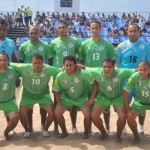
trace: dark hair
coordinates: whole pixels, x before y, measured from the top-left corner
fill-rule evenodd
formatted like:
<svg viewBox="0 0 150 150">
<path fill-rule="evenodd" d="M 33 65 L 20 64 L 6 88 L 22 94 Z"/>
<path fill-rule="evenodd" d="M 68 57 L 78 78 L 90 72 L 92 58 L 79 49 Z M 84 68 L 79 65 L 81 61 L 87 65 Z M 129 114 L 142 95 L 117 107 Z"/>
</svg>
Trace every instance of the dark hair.
<svg viewBox="0 0 150 150">
<path fill-rule="evenodd" d="M 67 28 L 68 26 L 67 22 L 66 22 L 62 20 L 60 22 L 59 20 L 58 26 L 61 24 L 65 25 Z"/>
<path fill-rule="evenodd" d="M 0 25 L 5 25 L 7 28 L 7 24 L 5 20 L 3 19 L 1 20 L 0 21 Z"/>
<path fill-rule="evenodd" d="M 63 64 L 65 64 L 65 61 L 69 60 L 67 61 L 73 61 L 75 65 L 77 63 L 76 60 L 77 59 L 73 56 L 66 56 L 63 60 Z"/>
<path fill-rule="evenodd" d="M 105 62 L 110 62 L 114 67 L 115 65 L 115 59 L 113 59 L 107 58 L 103 60 L 103 64 Z"/>
<path fill-rule="evenodd" d="M 128 28 L 131 26 L 135 26 L 139 29 L 137 30 L 140 30 L 139 25 L 135 23 L 132 23 L 128 25 L 127 30 L 128 32 Z"/>
<path fill-rule="evenodd" d="M 91 24 L 94 23 L 99 24 L 100 29 L 101 27 L 101 23 L 99 21 L 93 20 L 95 21 L 90 22 L 90 26 L 91 28 Z"/>
<path fill-rule="evenodd" d="M 38 53 L 36 54 L 34 54 L 32 58 L 39 59 L 43 61 L 43 57 Z"/>
<path fill-rule="evenodd" d="M 6 56 L 9 62 L 9 58 L 8 54 L 2 51 L 1 53 L 0 51 L 0 55 Z"/>
<path fill-rule="evenodd" d="M 138 64 L 140 65 L 141 64 L 148 65 L 148 68 L 150 68 L 150 65 L 148 61 L 142 61 Z"/>
</svg>

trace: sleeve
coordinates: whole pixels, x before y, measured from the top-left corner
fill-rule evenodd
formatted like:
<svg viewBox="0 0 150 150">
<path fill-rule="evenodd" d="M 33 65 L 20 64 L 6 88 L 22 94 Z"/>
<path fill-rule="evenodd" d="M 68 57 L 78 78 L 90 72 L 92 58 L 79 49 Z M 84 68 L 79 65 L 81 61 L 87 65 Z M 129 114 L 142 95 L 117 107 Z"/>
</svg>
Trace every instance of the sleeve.
<svg viewBox="0 0 150 150">
<path fill-rule="evenodd" d="M 132 75 L 128 80 L 126 84 L 124 89 L 129 92 L 131 91 L 134 86 L 134 75 Z"/>
<path fill-rule="evenodd" d="M 116 65 L 119 69 L 120 66 L 121 56 L 121 44 L 119 44 L 116 49 Z"/>
<path fill-rule="evenodd" d="M 20 73 L 20 75 L 23 69 L 24 71 L 24 68 L 21 68 L 25 65 L 24 64 L 18 63 L 10 63 L 10 66 Z"/>
<path fill-rule="evenodd" d="M 134 72 L 135 74 L 135 69 L 120 69 L 122 70 L 122 74 L 125 78 L 129 78 Z"/>
<path fill-rule="evenodd" d="M 146 58 L 146 62 L 147 60 L 150 65 L 150 45 L 148 45 L 147 47 Z"/>
<path fill-rule="evenodd" d="M 18 56 L 19 59 L 21 60 L 25 60 L 25 58 L 24 49 L 25 49 L 23 45 L 21 45 L 19 49 Z"/>
<path fill-rule="evenodd" d="M 52 66 L 46 65 L 47 69 L 47 71 L 50 75 L 54 77 L 57 76 L 57 75 L 60 71 L 60 69 Z"/>
<path fill-rule="evenodd" d="M 75 43 L 76 48 L 75 49 L 77 54 L 78 54 L 80 46 L 80 43 L 78 39 L 77 40 L 76 38 Z"/>
<path fill-rule="evenodd" d="M 53 42 L 50 43 L 50 47 L 49 58 L 56 56 L 55 55 L 55 43 Z"/>
<path fill-rule="evenodd" d="M 85 60 L 85 46 L 84 42 L 82 43 L 81 44 L 78 51 L 78 59 L 83 60 Z"/>
<path fill-rule="evenodd" d="M 13 53 L 16 53 L 16 46 L 14 42 L 15 41 L 12 41 L 13 49 Z"/>
<path fill-rule="evenodd" d="M 113 45 L 110 43 L 107 45 L 108 55 L 108 57 L 111 59 L 115 59 L 115 54 Z"/>
<path fill-rule="evenodd" d="M 82 77 L 83 77 L 85 81 L 87 81 L 91 84 L 93 84 L 94 80 L 94 79 L 91 73 L 88 71 L 87 70 L 85 71 L 82 70 Z"/>
<path fill-rule="evenodd" d="M 55 81 L 54 82 L 53 90 L 56 92 L 59 92 L 60 90 L 59 77 L 57 74 Z"/>
<path fill-rule="evenodd" d="M 51 56 L 50 45 L 46 43 L 45 47 L 46 53 L 46 59 L 50 58 Z"/>
</svg>

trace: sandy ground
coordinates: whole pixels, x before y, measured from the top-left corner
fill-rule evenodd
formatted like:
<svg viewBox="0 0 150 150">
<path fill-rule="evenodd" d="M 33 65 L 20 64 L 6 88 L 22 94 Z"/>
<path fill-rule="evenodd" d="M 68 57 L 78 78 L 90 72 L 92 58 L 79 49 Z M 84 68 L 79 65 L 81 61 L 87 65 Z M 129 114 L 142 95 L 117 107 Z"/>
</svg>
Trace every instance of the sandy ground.
<svg viewBox="0 0 150 150">
<path fill-rule="evenodd" d="M 88 139 L 84 139 L 82 138 L 83 132 L 83 116 L 81 112 L 78 112 L 77 125 L 77 126 L 79 133 L 77 134 L 72 134 L 72 128 L 69 113 L 67 112 L 63 115 L 65 116 L 67 129 L 69 133 L 69 136 L 63 139 L 60 139 L 59 136 L 53 135 L 53 129 L 54 125 L 52 124 L 49 129 L 50 135 L 50 137 L 46 138 L 42 136 L 40 121 L 39 106 L 35 104 L 34 108 L 33 119 L 33 123 L 34 131 L 29 139 L 26 139 L 22 138 L 24 131 L 24 130 L 19 121 L 19 123 L 15 129 L 16 135 L 11 136 L 11 141 L 6 141 L 3 136 L 3 132 L 6 126 L 6 121 L 2 111 L 0 111 L 0 150 L 34 150 L 67 150 L 134 150 L 150 150 L 150 116 L 149 118 L 150 111 L 147 111 L 146 119 L 145 124 L 145 135 L 141 135 L 141 141 L 140 143 L 136 145 L 132 145 L 133 137 L 133 136 L 130 130 L 127 125 L 127 133 L 122 135 L 122 139 L 123 139 L 121 144 L 115 142 L 116 124 L 117 116 L 112 107 L 111 110 L 111 121 L 110 126 L 111 126 L 110 130 L 111 132 L 108 139 L 104 141 L 100 141 L 99 138 L 100 138 L 100 134 L 97 128 L 93 125 L 92 126 L 92 130 L 93 132 Z M 19 92 L 19 96 L 17 99 L 17 103 L 19 104 L 21 94 Z"/>
</svg>

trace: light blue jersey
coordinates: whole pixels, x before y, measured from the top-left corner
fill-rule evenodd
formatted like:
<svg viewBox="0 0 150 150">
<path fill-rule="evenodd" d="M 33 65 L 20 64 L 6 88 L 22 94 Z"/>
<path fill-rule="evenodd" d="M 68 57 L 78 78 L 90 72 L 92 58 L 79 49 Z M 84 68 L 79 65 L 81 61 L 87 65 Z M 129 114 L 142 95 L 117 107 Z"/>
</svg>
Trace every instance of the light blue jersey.
<svg viewBox="0 0 150 150">
<path fill-rule="evenodd" d="M 150 46 L 145 42 L 140 40 L 136 41 L 138 42 L 132 43 L 128 40 L 126 41 L 122 42 L 124 43 L 119 44 L 116 50 L 117 57 L 116 59 L 116 63 L 117 67 L 122 68 L 138 68 L 138 66 L 140 62 L 145 60 L 149 62 L 150 64 Z"/>
<path fill-rule="evenodd" d="M 9 61 L 12 62 L 12 58 L 13 52 L 14 54 L 16 50 L 16 46 L 13 40 L 6 37 L 4 41 L 1 41 L 0 39 L 0 52 L 3 52 L 4 50 L 5 54 L 6 52 L 9 57 Z"/>
</svg>

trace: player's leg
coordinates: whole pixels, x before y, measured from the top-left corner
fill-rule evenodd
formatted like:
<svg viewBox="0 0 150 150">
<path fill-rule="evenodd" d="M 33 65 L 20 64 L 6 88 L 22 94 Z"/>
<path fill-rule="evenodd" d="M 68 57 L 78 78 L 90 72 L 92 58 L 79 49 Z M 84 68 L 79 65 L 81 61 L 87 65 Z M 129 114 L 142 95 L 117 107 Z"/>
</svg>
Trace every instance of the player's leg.
<svg viewBox="0 0 150 150">
<path fill-rule="evenodd" d="M 70 112 L 70 116 L 72 124 L 72 133 L 77 133 L 78 131 L 76 127 L 77 113 L 77 107 L 74 106 Z"/>
<path fill-rule="evenodd" d="M 91 113 L 91 108 L 89 107 L 83 107 L 82 110 L 82 112 L 84 116 L 84 134 L 83 138 L 87 139 L 89 136 L 89 130 L 91 126 L 90 127 L 91 121 L 91 115 L 90 117 Z"/>
<path fill-rule="evenodd" d="M 40 111 L 41 119 L 41 129 L 43 130 L 45 128 L 46 122 L 47 112 L 45 111 L 46 110 L 40 107 Z"/>
<path fill-rule="evenodd" d="M 109 134 L 110 132 L 110 108 L 106 109 L 105 109 L 103 113 L 105 126 L 106 128 L 107 133 Z"/>
<path fill-rule="evenodd" d="M 146 110 L 143 114 L 139 114 L 138 116 L 139 122 L 138 132 L 142 134 L 144 134 L 144 125 L 146 114 Z"/>
<path fill-rule="evenodd" d="M 126 111 L 124 107 L 116 107 L 116 111 L 118 116 L 117 122 L 116 125 L 117 123 L 117 127 L 116 140 L 119 142 L 121 142 L 121 135 L 126 123 Z"/>
<path fill-rule="evenodd" d="M 28 121 L 29 127 L 30 132 L 33 132 L 33 118 L 32 120 L 33 113 L 33 109 L 29 109 L 28 113 L 27 114 Z"/>
<path fill-rule="evenodd" d="M 95 126 L 98 128 L 101 133 L 102 134 L 101 139 L 102 140 L 106 139 L 108 136 L 108 135 L 103 125 L 103 122 L 100 116 L 103 112 L 104 110 L 105 109 L 97 105 L 94 105 L 92 109 L 91 116 L 91 118 Z"/>
</svg>

